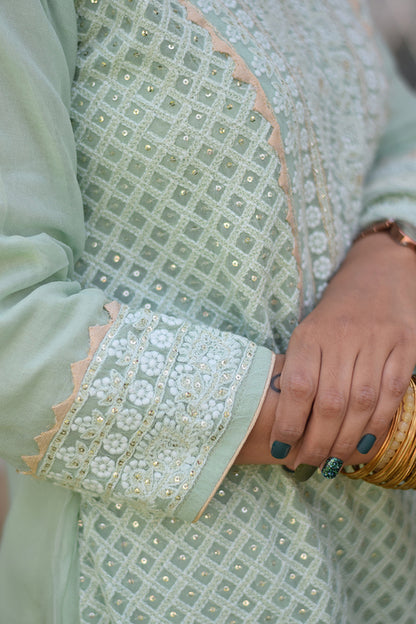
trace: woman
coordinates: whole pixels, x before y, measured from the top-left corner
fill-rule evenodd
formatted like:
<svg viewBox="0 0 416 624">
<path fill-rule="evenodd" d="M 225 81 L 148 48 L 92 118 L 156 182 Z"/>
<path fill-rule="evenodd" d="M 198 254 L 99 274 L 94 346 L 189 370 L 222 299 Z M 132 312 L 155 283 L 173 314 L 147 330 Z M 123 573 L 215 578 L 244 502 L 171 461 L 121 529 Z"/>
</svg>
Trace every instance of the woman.
<svg viewBox="0 0 416 624">
<path fill-rule="evenodd" d="M 1 554 L 0 600 L 4 622 L 227 622 L 412 622 L 415 600 L 412 573 L 415 567 L 412 493 L 390 492 L 340 477 L 329 483 L 316 474 L 305 486 L 271 464 L 322 466 L 328 477 L 335 477 L 342 464 L 370 460 L 381 446 L 415 364 L 416 289 L 413 277 L 416 255 L 393 241 L 386 230 L 352 242 L 367 225 L 394 218 L 415 224 L 415 102 L 386 65 L 363 4 L 328 1 L 324 8 L 301 2 L 174 1 L 84 0 L 76 3 L 80 44 L 76 57 L 76 15 L 71 3 L 43 2 L 28 5 L 21 0 L 1 9 L 3 146 L 1 152 L 3 187 L 2 224 L 1 454 L 14 466 L 39 478 L 23 477 L 14 499 Z M 71 108 L 73 130 L 69 124 L 70 86 L 76 65 Z M 75 145 L 77 151 L 79 186 L 75 176 Z"/>
</svg>

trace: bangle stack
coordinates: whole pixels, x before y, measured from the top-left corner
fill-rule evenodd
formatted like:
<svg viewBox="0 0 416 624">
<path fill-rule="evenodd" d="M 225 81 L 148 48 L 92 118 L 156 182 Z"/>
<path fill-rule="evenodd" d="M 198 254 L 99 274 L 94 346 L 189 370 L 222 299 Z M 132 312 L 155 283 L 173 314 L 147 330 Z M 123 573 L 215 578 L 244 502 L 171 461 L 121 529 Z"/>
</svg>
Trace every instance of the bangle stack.
<svg viewBox="0 0 416 624">
<path fill-rule="evenodd" d="M 413 377 L 402 401 L 394 417 L 388 434 L 382 446 L 375 457 L 368 464 L 357 466 L 347 466 L 344 470 L 345 475 L 353 479 L 362 479 L 370 483 L 379 485 L 385 488 L 404 489 L 416 489 L 416 377 Z"/>
</svg>

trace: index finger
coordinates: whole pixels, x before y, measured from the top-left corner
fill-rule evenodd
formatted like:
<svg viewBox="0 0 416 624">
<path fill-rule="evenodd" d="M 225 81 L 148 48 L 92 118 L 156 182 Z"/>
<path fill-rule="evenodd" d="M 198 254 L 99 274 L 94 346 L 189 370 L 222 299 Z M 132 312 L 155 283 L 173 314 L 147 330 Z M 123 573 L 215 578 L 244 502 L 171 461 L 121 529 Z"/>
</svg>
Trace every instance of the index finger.
<svg viewBox="0 0 416 624">
<path fill-rule="evenodd" d="M 271 431 L 270 446 L 272 456 L 278 459 L 283 459 L 288 455 L 292 447 L 303 435 L 317 390 L 321 364 L 321 351 L 319 346 L 315 343 L 305 341 L 300 339 L 295 330 L 290 341 L 280 379 L 280 386 L 281 392 L 274 422 Z"/>
</svg>

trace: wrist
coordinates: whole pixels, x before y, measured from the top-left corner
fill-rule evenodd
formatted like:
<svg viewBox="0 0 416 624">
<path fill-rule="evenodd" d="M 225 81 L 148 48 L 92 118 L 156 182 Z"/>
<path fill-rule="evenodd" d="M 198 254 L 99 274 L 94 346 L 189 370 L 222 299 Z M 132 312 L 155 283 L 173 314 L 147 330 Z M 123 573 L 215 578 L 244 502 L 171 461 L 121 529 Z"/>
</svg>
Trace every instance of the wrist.
<svg viewBox="0 0 416 624">
<path fill-rule="evenodd" d="M 240 452 L 235 461 L 236 464 L 259 464 L 282 463 L 272 458 L 270 454 L 269 441 L 277 407 L 279 398 L 279 393 L 273 390 L 270 386 L 270 379 L 268 379 L 266 392 L 256 421 Z M 283 367 L 284 360 L 284 356 L 277 354 L 275 358 L 273 369 L 271 375 L 271 380 L 275 375 L 279 375 Z"/>
<path fill-rule="evenodd" d="M 404 268 L 416 269 L 416 253 L 412 248 L 397 243 L 387 231 L 379 231 L 366 236 L 360 236 L 356 238 L 352 247 L 347 255 L 346 260 L 358 257 L 360 262 L 365 263 L 373 258 L 376 263 L 380 262 L 380 268 L 387 263 L 391 262 L 391 271 L 396 263 Z"/>
<path fill-rule="evenodd" d="M 416 226 L 406 221 L 402 220 L 386 219 L 388 220 L 373 223 L 366 228 L 359 234 L 355 240 L 359 240 L 375 233 L 386 232 L 390 236 L 393 241 L 402 246 L 407 247 L 416 253 Z"/>
</svg>

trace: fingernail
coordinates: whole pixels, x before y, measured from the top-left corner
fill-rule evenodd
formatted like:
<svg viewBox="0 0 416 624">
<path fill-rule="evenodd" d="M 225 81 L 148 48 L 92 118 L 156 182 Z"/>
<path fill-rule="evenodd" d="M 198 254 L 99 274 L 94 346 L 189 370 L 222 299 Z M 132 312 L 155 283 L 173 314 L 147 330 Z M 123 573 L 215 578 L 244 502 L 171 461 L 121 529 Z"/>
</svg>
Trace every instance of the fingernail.
<svg viewBox="0 0 416 624">
<path fill-rule="evenodd" d="M 342 460 L 336 457 L 331 457 L 326 460 L 321 472 L 324 477 L 328 479 L 334 479 L 338 474 L 341 469 L 343 464 Z"/>
<path fill-rule="evenodd" d="M 286 465 L 282 465 L 283 471 L 284 469 L 287 473 L 294 474 L 295 472 L 295 470 L 293 470 L 287 467 Z"/>
<path fill-rule="evenodd" d="M 359 442 L 357 446 L 357 450 L 362 454 L 365 454 L 369 452 L 373 446 L 376 440 L 376 436 L 373 435 L 368 433 L 363 436 Z"/>
<path fill-rule="evenodd" d="M 296 469 L 294 475 L 294 479 L 298 482 L 304 482 L 308 480 L 315 472 L 317 468 L 318 467 L 305 464 L 300 464 Z"/>
<path fill-rule="evenodd" d="M 273 442 L 271 449 L 271 453 L 274 458 L 278 459 L 282 459 L 286 457 L 290 451 L 291 449 L 291 445 L 276 440 L 276 441 Z"/>
</svg>

